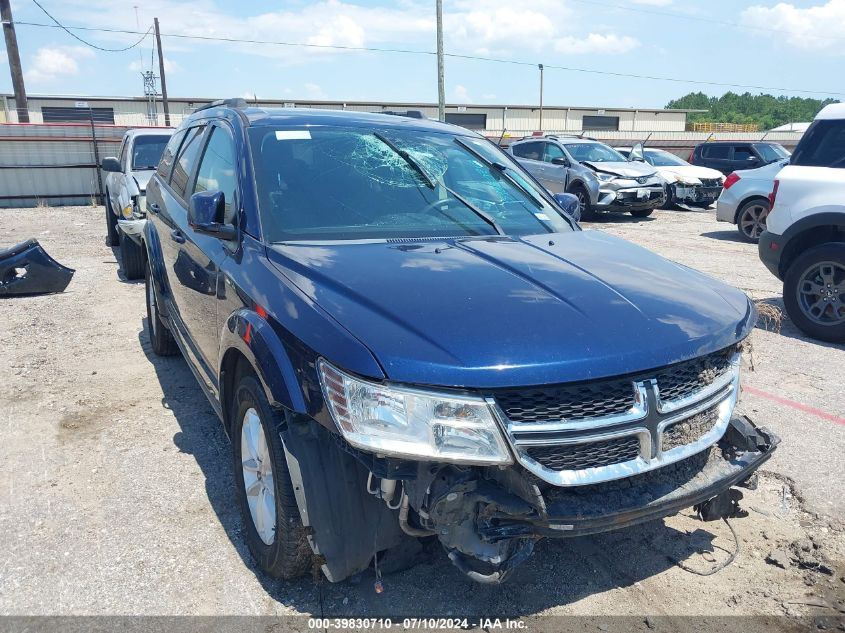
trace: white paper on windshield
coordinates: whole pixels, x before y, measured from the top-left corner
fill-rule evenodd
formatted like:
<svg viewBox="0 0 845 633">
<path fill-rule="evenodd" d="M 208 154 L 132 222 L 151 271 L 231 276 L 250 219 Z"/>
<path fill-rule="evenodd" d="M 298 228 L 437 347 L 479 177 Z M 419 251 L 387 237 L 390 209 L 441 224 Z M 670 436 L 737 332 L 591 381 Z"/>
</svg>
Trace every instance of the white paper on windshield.
<svg viewBox="0 0 845 633">
<path fill-rule="evenodd" d="M 275 134 L 276 140 L 310 140 L 311 136 L 309 130 L 276 130 Z"/>
</svg>

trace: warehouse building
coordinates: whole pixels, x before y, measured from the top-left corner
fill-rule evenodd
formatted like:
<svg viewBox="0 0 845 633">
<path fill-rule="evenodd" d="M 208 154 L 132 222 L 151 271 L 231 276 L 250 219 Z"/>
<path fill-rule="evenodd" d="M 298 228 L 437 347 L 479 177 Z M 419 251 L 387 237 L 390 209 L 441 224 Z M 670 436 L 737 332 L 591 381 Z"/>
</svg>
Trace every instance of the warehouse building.
<svg viewBox="0 0 845 633">
<path fill-rule="evenodd" d="M 510 136 L 525 135 L 541 129 L 550 132 L 682 132 L 686 129 L 687 110 L 619 108 L 592 108 L 576 106 L 543 106 L 542 115 L 537 105 L 505 105 L 449 104 L 446 108 L 446 120 L 490 136 L 497 136 L 507 132 Z M 129 126 L 150 125 L 165 125 L 161 102 L 151 102 L 145 97 L 88 97 L 52 96 L 29 96 L 30 123 L 87 122 L 92 118 L 98 123 Z M 433 103 L 272 100 L 258 99 L 249 103 L 262 107 L 286 107 L 332 109 L 371 112 L 398 111 L 417 111 L 430 118 L 437 118 L 437 106 Z M 197 107 L 214 99 L 197 97 L 187 98 L 169 98 L 171 124 L 177 124 Z M 0 122 L 17 122 L 14 97 L 3 93 Z"/>
</svg>

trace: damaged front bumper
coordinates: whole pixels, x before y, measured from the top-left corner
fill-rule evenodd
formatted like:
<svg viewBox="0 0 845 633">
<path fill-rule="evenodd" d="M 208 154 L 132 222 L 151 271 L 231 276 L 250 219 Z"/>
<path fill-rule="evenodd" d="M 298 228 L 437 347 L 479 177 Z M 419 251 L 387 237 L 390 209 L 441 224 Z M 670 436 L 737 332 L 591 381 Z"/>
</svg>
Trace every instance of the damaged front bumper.
<svg viewBox="0 0 845 633">
<path fill-rule="evenodd" d="M 742 486 L 771 455 L 780 441 L 772 432 L 755 427 L 747 418 L 734 416 L 721 440 L 716 444 L 682 461 L 648 472 L 614 481 L 582 486 L 551 486 L 516 468 L 500 469 L 495 468 L 477 469 L 448 466 L 438 470 L 435 476 L 405 482 L 409 497 L 424 527 L 435 533 L 456 565 L 473 580 L 488 583 L 502 582 L 516 566 L 530 556 L 535 540 L 544 537 L 571 537 L 604 532 L 670 516 L 685 508 L 695 506 L 706 509 L 700 515 L 710 520 L 724 516 L 727 510 L 714 510 L 736 505 L 711 502 L 728 492 L 734 486 Z"/>
<path fill-rule="evenodd" d="M 604 186 L 600 188 L 598 199 L 594 209 L 599 212 L 605 212 L 653 209 L 661 205 L 665 200 L 665 191 L 663 187 L 650 184 L 645 186 L 617 187 Z"/>
<path fill-rule="evenodd" d="M 144 230 L 147 220 L 144 218 L 139 218 L 127 219 L 119 218 L 117 222 L 119 230 L 121 231 L 135 242 L 141 245 L 143 237 Z"/>
<path fill-rule="evenodd" d="M 709 207 L 717 200 L 722 190 L 721 185 L 717 186 L 707 186 L 696 184 L 673 183 L 669 185 L 672 192 L 672 198 L 677 204 L 703 208 Z"/>
<path fill-rule="evenodd" d="M 7 296 L 33 295 L 63 292 L 70 282 L 75 271 L 60 264 L 48 254 L 36 239 L 31 239 L 0 251 L 0 297 Z"/>
</svg>

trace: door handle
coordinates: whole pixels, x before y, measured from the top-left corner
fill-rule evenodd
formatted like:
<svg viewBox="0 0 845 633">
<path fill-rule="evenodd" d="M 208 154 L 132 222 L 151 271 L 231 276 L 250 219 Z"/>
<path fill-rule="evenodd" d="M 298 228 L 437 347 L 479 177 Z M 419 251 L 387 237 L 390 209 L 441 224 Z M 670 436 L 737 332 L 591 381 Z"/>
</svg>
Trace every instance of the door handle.
<svg viewBox="0 0 845 633">
<path fill-rule="evenodd" d="M 175 229 L 170 232 L 170 236 L 173 241 L 177 243 L 181 244 L 185 243 L 186 239 L 183 233 L 177 229 Z"/>
<path fill-rule="evenodd" d="M 150 211 L 157 214 L 160 213 L 161 209 L 159 205 L 156 203 L 152 203 L 148 205 Z"/>
</svg>

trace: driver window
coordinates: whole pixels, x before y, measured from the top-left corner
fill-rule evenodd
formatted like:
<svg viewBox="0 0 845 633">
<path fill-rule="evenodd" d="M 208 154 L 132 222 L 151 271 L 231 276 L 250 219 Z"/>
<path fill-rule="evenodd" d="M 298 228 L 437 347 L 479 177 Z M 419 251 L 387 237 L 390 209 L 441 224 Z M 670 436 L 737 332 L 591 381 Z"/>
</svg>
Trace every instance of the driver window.
<svg viewBox="0 0 845 633">
<path fill-rule="evenodd" d="M 193 192 L 220 191 L 224 193 L 225 208 L 223 222 L 227 224 L 234 224 L 236 212 L 235 197 L 237 178 L 234 144 L 232 139 L 226 130 L 215 126 L 212 130 L 198 170 L 196 181 Z"/>
<path fill-rule="evenodd" d="M 551 163 L 553 159 L 560 158 L 565 158 L 565 154 L 561 148 L 555 144 L 546 142 L 545 145 L 545 151 L 544 158 L 545 162 Z"/>
</svg>

